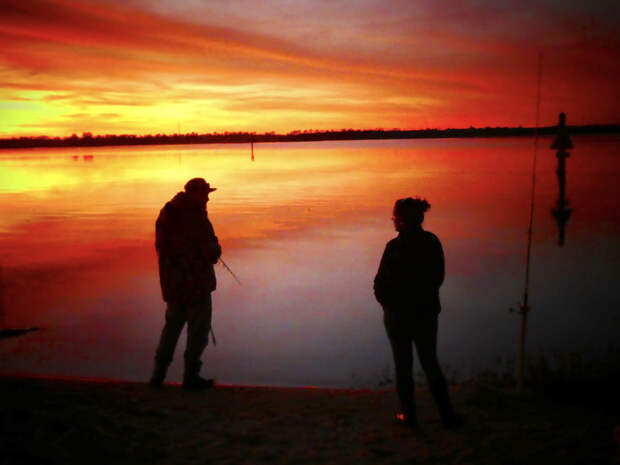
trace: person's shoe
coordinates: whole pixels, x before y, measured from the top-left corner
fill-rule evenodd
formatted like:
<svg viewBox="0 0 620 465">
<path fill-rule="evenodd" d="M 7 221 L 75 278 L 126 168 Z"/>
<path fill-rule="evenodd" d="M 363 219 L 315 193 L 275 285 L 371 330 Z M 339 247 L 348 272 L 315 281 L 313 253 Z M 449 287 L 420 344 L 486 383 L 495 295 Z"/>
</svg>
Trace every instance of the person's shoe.
<svg viewBox="0 0 620 465">
<path fill-rule="evenodd" d="M 161 387 L 166 376 L 167 371 L 167 367 L 157 364 L 156 364 L 152 375 L 149 382 L 149 385 L 154 388 L 157 388 Z"/>
<path fill-rule="evenodd" d="M 398 413 L 395 418 L 395 420 L 396 424 L 407 427 L 413 429 L 417 428 L 417 421 L 415 417 L 407 416 L 406 416 L 402 413 Z"/>
<path fill-rule="evenodd" d="M 454 414 L 449 417 L 442 420 L 442 425 L 443 423 L 444 428 L 453 430 L 458 429 L 463 426 L 465 422 L 463 416 L 456 414 Z"/>
<path fill-rule="evenodd" d="M 199 376 L 193 376 L 188 378 L 184 378 L 182 385 L 182 388 L 186 390 L 204 390 L 212 388 L 214 385 L 214 379 L 206 379 Z"/>
</svg>

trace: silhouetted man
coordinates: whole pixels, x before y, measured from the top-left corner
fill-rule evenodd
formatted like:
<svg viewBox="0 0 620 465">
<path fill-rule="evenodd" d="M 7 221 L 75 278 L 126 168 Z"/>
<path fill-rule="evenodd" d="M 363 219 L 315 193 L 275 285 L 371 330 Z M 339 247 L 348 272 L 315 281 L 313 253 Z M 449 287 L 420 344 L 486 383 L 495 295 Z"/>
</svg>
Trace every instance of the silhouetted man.
<svg viewBox="0 0 620 465">
<path fill-rule="evenodd" d="M 374 283 L 375 296 L 383 308 L 385 328 L 391 344 L 395 363 L 397 392 L 403 412 L 396 418 L 412 428 L 417 425 L 414 392 L 412 340 L 415 344 L 420 362 L 427 376 L 431 391 L 437 404 L 444 426 L 452 428 L 461 424 L 461 419 L 454 414 L 445 380 L 438 362 L 436 353 L 438 320 L 440 310 L 439 289 L 444 279 L 444 256 L 440 241 L 434 234 L 423 229 L 424 214 L 431 206 L 426 200 L 408 198 L 396 200 L 393 211 L 393 220 L 398 236 L 387 243 Z"/>
<path fill-rule="evenodd" d="M 155 367 L 150 382 L 151 386 L 161 387 L 182 329 L 187 322 L 187 342 L 184 357 L 185 364 L 183 382 L 183 387 L 187 389 L 206 389 L 213 386 L 213 380 L 200 377 L 201 356 L 208 343 L 208 335 L 211 325 L 212 310 L 211 293 L 217 288 L 214 267 L 221 255 L 221 248 L 207 215 L 206 206 L 209 199 L 209 193 L 215 191 L 203 178 L 193 178 L 185 184 L 184 191 L 176 194 L 161 210 L 156 222 L 156 241 L 155 245 L 158 256 L 160 280 L 163 299 L 167 304 L 165 325 L 162 331 L 155 358 Z"/>
</svg>

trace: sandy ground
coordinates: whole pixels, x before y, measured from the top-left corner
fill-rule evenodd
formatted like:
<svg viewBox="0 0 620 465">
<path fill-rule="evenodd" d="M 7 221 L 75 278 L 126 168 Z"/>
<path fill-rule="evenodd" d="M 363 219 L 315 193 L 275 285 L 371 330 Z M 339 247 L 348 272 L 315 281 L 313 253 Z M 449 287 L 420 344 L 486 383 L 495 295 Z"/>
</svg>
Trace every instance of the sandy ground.
<svg viewBox="0 0 620 465">
<path fill-rule="evenodd" d="M 251 464 L 397 464 L 403 463 L 494 464 L 617 464 L 618 419 L 609 412 L 577 405 L 553 405 L 528 396 L 519 398 L 512 392 L 467 385 L 452 387 L 451 392 L 457 409 L 466 416 L 467 423 L 462 429 L 451 431 L 442 428 L 429 393 L 423 389 L 417 391 L 420 428 L 412 431 L 394 423 L 392 418 L 397 406 L 395 394 L 390 390 L 351 390 L 220 386 L 205 392 L 186 392 L 177 385 L 166 385 L 160 390 L 151 389 L 147 384 L 91 380 L 0 377 L 0 464 L 46 463 Z"/>
</svg>

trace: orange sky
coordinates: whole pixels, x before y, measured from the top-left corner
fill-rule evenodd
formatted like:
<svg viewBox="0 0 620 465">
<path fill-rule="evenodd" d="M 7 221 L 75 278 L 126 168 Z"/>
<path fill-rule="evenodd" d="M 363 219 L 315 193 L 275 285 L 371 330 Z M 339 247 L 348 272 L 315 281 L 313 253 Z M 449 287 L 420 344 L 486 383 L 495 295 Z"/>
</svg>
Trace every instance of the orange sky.
<svg viewBox="0 0 620 465">
<path fill-rule="evenodd" d="M 617 77 L 620 73 L 620 38 L 617 31 L 620 9 L 616 1 L 600 1 L 590 5 L 578 0 L 513 1 L 483 0 L 472 3 L 455 1 L 363 0 L 349 4 L 330 1 L 261 1 L 135 0 L 86 2 L 71 0 L 3 0 L 0 5 L 0 137 L 23 135 L 67 136 L 76 133 L 158 133 L 230 131 L 285 132 L 300 129 L 459 127 L 534 124 L 537 54 L 543 52 L 541 125 L 555 124 L 559 110 L 567 112 L 569 124 L 620 123 Z"/>
</svg>

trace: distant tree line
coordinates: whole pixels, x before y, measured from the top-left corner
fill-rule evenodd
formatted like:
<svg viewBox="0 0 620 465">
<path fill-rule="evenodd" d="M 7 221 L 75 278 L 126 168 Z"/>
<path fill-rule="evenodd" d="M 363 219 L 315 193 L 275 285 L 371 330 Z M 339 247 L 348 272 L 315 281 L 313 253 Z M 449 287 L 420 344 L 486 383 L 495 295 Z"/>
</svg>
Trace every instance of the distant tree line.
<svg viewBox="0 0 620 465">
<path fill-rule="evenodd" d="M 484 137 L 531 136 L 535 134 L 535 128 L 527 127 L 492 127 L 476 128 L 472 126 L 462 129 L 429 129 L 409 130 L 393 129 L 389 130 L 381 129 L 362 130 L 358 129 L 292 131 L 286 134 L 277 134 L 273 132 L 258 134 L 254 132 L 231 132 L 198 134 L 194 132 L 185 134 L 174 134 L 136 135 L 132 134 L 110 135 L 94 135 L 89 132 L 84 132 L 81 137 L 75 134 L 65 138 L 44 136 L 0 139 L 0 148 L 65 147 L 115 146 L 138 145 L 187 144 L 239 143 L 262 142 L 284 142 L 340 140 L 393 139 L 431 138 Z M 591 134 L 620 133 L 620 125 L 587 125 L 585 126 L 572 126 L 568 127 L 570 134 Z M 556 126 L 538 128 L 540 135 L 556 134 Z"/>
</svg>

